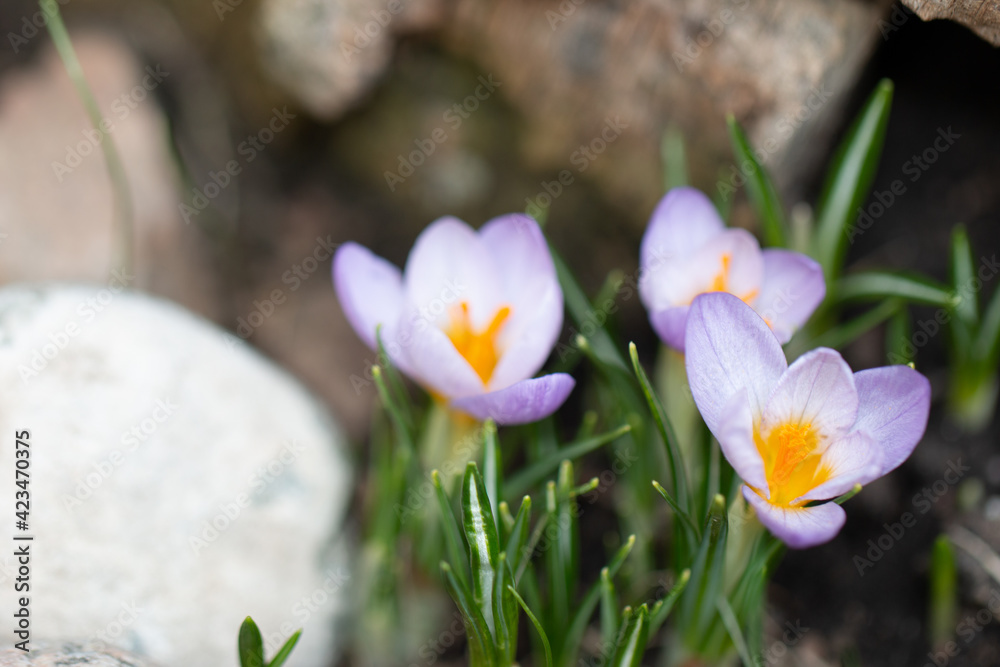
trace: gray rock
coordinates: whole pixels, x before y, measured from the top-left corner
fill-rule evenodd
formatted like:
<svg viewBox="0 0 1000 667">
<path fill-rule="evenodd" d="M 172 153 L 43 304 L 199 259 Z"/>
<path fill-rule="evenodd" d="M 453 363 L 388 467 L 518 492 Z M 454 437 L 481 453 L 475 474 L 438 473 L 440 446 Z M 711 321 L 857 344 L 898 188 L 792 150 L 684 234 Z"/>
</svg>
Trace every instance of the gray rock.
<svg viewBox="0 0 1000 667">
<path fill-rule="evenodd" d="M 13 648 L 0 649 L 0 667 L 58 667 L 68 665 L 87 667 L 155 667 L 155 664 L 139 656 L 106 646 L 98 642 L 76 643 L 70 642 L 54 643 L 34 644 L 29 654 Z"/>
<path fill-rule="evenodd" d="M 344 601 L 348 578 L 338 538 L 350 492 L 349 472 L 338 431 L 315 400 L 294 380 L 236 338 L 169 303 L 114 288 L 44 285 L 0 289 L 0 451 L 0 526 L 13 527 L 13 433 L 26 429 L 31 433 L 31 611 L 33 640 L 98 640 L 139 653 L 164 664 L 214 667 L 237 664 L 236 637 L 241 621 L 250 614 L 262 629 L 270 656 L 295 629 L 305 629 L 289 665 L 327 665 L 336 654 L 335 621 Z M 13 609 L 13 558 L 0 556 L 0 608 Z"/>
</svg>

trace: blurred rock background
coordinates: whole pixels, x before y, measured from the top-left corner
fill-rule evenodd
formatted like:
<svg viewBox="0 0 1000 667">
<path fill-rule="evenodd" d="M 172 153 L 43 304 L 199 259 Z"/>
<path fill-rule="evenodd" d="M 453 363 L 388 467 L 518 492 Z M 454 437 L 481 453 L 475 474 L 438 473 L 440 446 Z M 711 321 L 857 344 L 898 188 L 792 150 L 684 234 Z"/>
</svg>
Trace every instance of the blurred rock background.
<svg viewBox="0 0 1000 667">
<path fill-rule="evenodd" d="M 124 162 L 135 203 L 135 287 L 176 301 L 259 347 L 324 399 L 354 439 L 364 437 L 374 390 L 356 386 L 373 356 L 356 339 L 339 310 L 329 279 L 329 248 L 352 239 L 401 265 L 415 236 L 431 219 L 453 213 L 476 225 L 497 214 L 551 203 L 547 231 L 591 291 L 615 268 L 635 271 L 638 240 L 663 187 L 659 142 L 666 127 L 677 127 L 687 140 L 692 183 L 713 194 L 735 177 L 724 118 L 733 112 L 765 155 L 787 203 L 813 202 L 832 146 L 879 77 L 896 81 L 896 98 L 876 190 L 886 190 L 911 158 L 931 146 L 939 130 L 950 128 L 961 136 L 851 248 L 852 261 L 945 274 L 947 234 L 954 223 L 967 223 L 974 245 L 988 256 L 1000 245 L 995 224 L 1000 220 L 1000 93 L 995 10 L 968 14 L 966 3 L 866 0 L 204 0 L 60 0 L 81 61 Z M 47 36 L 35 2 L 6 0 L 0 17 L 0 283 L 50 279 L 106 282 L 113 245 L 112 196 L 104 164 L 79 100 Z M 656 344 L 637 299 L 623 304 L 618 326 L 643 349 Z M 862 341 L 849 351 L 860 365 L 876 364 L 877 341 Z M 919 352 L 931 379 L 944 360 L 939 342 Z M 734 199 L 733 224 L 754 227 L 742 192 Z M 971 25 L 921 20 L 908 7 L 929 18 L 953 16 Z M 934 476 L 940 451 L 916 470 Z M 953 448 L 955 437 L 943 427 L 934 438 Z M 984 467 L 994 455 L 976 443 Z M 833 594 L 817 581 L 816 600 Z M 565 170 L 573 182 L 557 183 Z"/>
</svg>

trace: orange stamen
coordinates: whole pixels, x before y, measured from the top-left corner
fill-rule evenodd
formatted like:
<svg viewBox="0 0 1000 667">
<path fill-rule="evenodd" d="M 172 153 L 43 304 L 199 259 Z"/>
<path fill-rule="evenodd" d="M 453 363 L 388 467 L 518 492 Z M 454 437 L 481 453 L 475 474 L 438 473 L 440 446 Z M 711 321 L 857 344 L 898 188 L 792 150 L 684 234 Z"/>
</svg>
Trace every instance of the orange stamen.
<svg viewBox="0 0 1000 667">
<path fill-rule="evenodd" d="M 785 422 L 770 430 L 766 442 L 759 434 L 755 434 L 756 444 L 765 464 L 765 474 L 771 494 L 770 503 L 778 505 L 792 506 L 793 501 L 827 480 L 830 472 L 823 466 L 821 453 L 817 452 L 820 442 L 819 435 L 811 423 Z"/>
<path fill-rule="evenodd" d="M 506 306 L 499 308 L 486 328 L 478 332 L 474 330 L 470 316 L 468 303 L 464 301 L 449 311 L 450 323 L 445 332 L 463 358 L 467 360 L 484 384 L 488 383 L 499 360 L 500 352 L 497 339 L 511 312 L 510 307 Z"/>
</svg>

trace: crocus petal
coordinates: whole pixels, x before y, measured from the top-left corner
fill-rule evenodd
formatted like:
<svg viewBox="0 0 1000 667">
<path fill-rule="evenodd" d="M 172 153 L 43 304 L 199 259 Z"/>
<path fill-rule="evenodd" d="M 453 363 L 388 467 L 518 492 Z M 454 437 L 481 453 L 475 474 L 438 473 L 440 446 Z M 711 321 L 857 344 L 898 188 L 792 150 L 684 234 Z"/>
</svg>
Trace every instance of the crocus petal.
<svg viewBox="0 0 1000 667">
<path fill-rule="evenodd" d="M 690 306 L 685 305 L 672 307 L 657 311 L 650 311 L 650 323 L 662 341 L 667 345 L 679 351 L 684 352 L 684 342 L 687 319 Z"/>
<path fill-rule="evenodd" d="M 503 300 L 510 308 L 510 315 L 500 332 L 498 342 L 502 355 L 490 381 L 490 389 L 500 389 L 532 376 L 540 369 L 551 352 L 561 330 L 563 319 L 563 296 L 545 238 L 534 219 L 522 214 L 512 214 L 495 218 L 484 225 L 479 234 L 484 245 L 492 253 L 499 268 Z"/>
<path fill-rule="evenodd" d="M 734 395 L 723 410 L 721 415 L 720 430 L 717 438 L 724 456 L 739 476 L 749 484 L 768 493 L 764 463 L 756 446 L 754 438 L 754 423 L 747 392 L 744 387 Z"/>
<path fill-rule="evenodd" d="M 556 373 L 537 378 L 524 380 L 503 389 L 453 401 L 451 406 L 480 420 L 492 418 L 499 424 L 510 425 L 525 424 L 540 420 L 552 414 L 564 403 L 575 385 L 573 378 L 566 373 Z"/>
<path fill-rule="evenodd" d="M 779 382 L 767 403 L 760 432 L 765 439 L 771 428 L 786 423 L 811 424 L 824 438 L 836 438 L 845 434 L 854 425 L 858 410 L 858 396 L 851 369 L 836 351 L 828 348 L 818 348 L 799 357 L 788 369 Z"/>
<path fill-rule="evenodd" d="M 761 523 L 791 548 L 802 549 L 819 545 L 829 541 L 840 531 L 846 520 L 846 513 L 838 504 L 831 502 L 811 507 L 791 508 L 773 505 L 745 485 L 743 489 L 744 496 L 754 508 Z"/>
<path fill-rule="evenodd" d="M 403 346 L 410 369 L 410 374 L 427 388 L 446 398 L 466 397 L 481 393 L 485 390 L 482 380 L 466 359 L 461 355 L 444 332 L 429 324 L 415 311 L 400 324 L 400 339 L 408 344 Z"/>
<path fill-rule="evenodd" d="M 349 322 L 359 337 L 372 349 L 376 349 L 376 328 L 380 323 L 383 328 L 383 341 L 388 347 L 389 339 L 387 334 L 395 330 L 403 310 L 403 291 L 401 273 L 393 264 L 355 243 L 349 241 L 337 249 L 332 262 L 332 277 L 339 302 Z"/>
<path fill-rule="evenodd" d="M 702 192 L 690 187 L 673 188 L 663 197 L 654 211 L 641 243 L 640 252 L 640 264 L 642 276 L 639 282 L 640 296 L 648 309 L 659 309 L 667 304 L 656 305 L 660 300 L 656 295 L 661 290 L 669 286 L 668 269 L 677 262 L 687 259 L 705 243 L 726 229 L 713 204 Z"/>
<path fill-rule="evenodd" d="M 788 342 L 794 332 L 806 322 L 825 297 L 826 289 L 822 268 L 819 264 L 804 254 L 780 249 L 768 249 L 763 251 L 763 279 L 758 297 L 752 304 L 754 308 L 768 323 L 782 344 Z"/>
<path fill-rule="evenodd" d="M 865 485 L 882 475 L 883 454 L 874 438 L 864 431 L 855 431 L 832 443 L 822 454 L 822 468 L 828 471 L 829 477 L 827 481 L 817 486 L 797 500 L 825 500 L 835 498 L 851 490 L 855 484 Z"/>
<path fill-rule="evenodd" d="M 485 329 L 503 304 L 500 274 L 494 256 L 485 246 L 478 234 L 470 227 L 456 218 L 444 217 L 429 225 L 418 237 L 408 257 L 404 273 L 404 286 L 406 299 L 410 307 L 418 312 L 431 325 L 442 328 L 449 324 L 450 310 L 462 302 L 469 304 L 469 316 L 476 329 Z"/>
<path fill-rule="evenodd" d="M 883 452 L 882 474 L 886 474 L 900 465 L 911 453 L 923 435 L 927 425 L 930 403 L 930 384 L 922 374 L 906 366 L 897 365 L 861 371 L 854 375 L 860 402 L 856 427 L 867 431 L 878 443 Z"/>
<path fill-rule="evenodd" d="M 686 369 L 693 398 L 702 416 L 714 435 L 719 438 L 727 404 L 739 390 L 746 388 L 749 405 L 755 421 L 759 419 L 770 393 L 787 367 L 781 346 L 765 323 L 748 305 L 732 294 L 719 292 L 700 295 L 693 301 L 688 317 L 685 338 Z"/>
</svg>

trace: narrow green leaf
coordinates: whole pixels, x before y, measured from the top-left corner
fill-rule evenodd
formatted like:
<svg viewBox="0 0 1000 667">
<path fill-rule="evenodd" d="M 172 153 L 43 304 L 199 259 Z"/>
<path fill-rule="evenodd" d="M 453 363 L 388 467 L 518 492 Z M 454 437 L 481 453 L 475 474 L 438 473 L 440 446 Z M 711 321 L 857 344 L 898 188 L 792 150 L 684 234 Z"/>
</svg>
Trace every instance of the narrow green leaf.
<svg viewBox="0 0 1000 667">
<path fill-rule="evenodd" d="M 674 188 L 689 185 L 685 141 L 682 133 L 676 125 L 671 124 L 664 133 L 661 140 L 661 159 L 664 175 L 664 187 L 668 191 Z"/>
<path fill-rule="evenodd" d="M 493 609 L 494 580 L 498 559 L 499 539 L 483 481 L 474 462 L 469 462 L 464 478 L 462 495 L 463 527 L 467 542 L 469 561 L 471 567 L 473 599 L 486 620 L 488 628 L 495 628 Z"/>
<path fill-rule="evenodd" d="M 550 544 L 546 552 L 550 589 L 549 604 L 553 619 L 565 619 L 570 617 L 572 600 L 577 584 L 579 566 L 578 547 L 579 541 L 575 501 L 571 498 L 573 487 L 573 467 L 571 462 L 565 460 L 560 467 L 557 483 L 548 485 L 547 502 L 553 504 L 548 508 L 551 524 L 556 529 L 550 533 Z M 557 646 L 562 646 L 562 632 L 555 631 L 559 624 L 564 632 L 566 625 L 554 623 L 548 626 L 550 637 Z"/>
<path fill-rule="evenodd" d="M 859 493 L 862 489 L 862 485 L 856 483 L 851 490 L 843 494 L 834 500 L 837 504 L 843 504 L 852 498 Z"/>
<path fill-rule="evenodd" d="M 885 335 L 886 341 L 886 356 L 889 364 L 908 364 L 914 361 L 913 356 L 915 349 L 911 342 L 912 330 L 910 313 L 909 309 L 901 305 L 887 322 Z"/>
<path fill-rule="evenodd" d="M 238 646 L 240 659 L 242 667 L 264 667 L 265 663 L 263 644 L 261 634 L 255 622 L 248 616 L 241 625 L 238 637 Z"/>
<path fill-rule="evenodd" d="M 413 447 L 411 434 L 405 418 L 400 408 L 390 394 L 384 378 L 382 369 L 378 366 L 372 366 L 372 373 L 379 396 L 393 423 L 401 448 L 412 454 Z"/>
<path fill-rule="evenodd" d="M 687 514 L 682 511 L 668 491 L 657 482 L 653 481 L 653 486 L 666 501 L 671 508 L 675 515 L 682 523 L 689 535 L 689 540 L 692 545 L 700 541 L 700 532 L 690 519 Z"/>
<path fill-rule="evenodd" d="M 615 641 L 619 632 L 619 609 L 617 596 L 608 567 L 604 567 L 600 574 L 600 610 L 602 646 L 611 646 Z"/>
<path fill-rule="evenodd" d="M 685 569 L 681 573 L 676 582 L 666 596 L 655 604 L 651 611 L 650 618 L 650 623 L 651 633 L 655 633 L 658 628 L 666 621 L 676 602 L 685 589 L 691 577 L 691 569 Z"/>
<path fill-rule="evenodd" d="M 588 453 L 628 433 L 631 428 L 627 423 L 615 429 L 603 434 L 572 443 L 546 455 L 538 461 L 506 480 L 506 491 L 509 496 L 521 495 L 544 479 L 547 475 L 556 470 L 564 460 L 575 460 Z"/>
<path fill-rule="evenodd" d="M 486 492 L 489 498 L 491 509 L 494 515 L 498 517 L 498 503 L 502 496 L 502 462 L 500 449 L 497 438 L 497 430 L 495 422 L 491 419 L 487 419 L 483 425 L 484 439 L 484 476 Z"/>
<path fill-rule="evenodd" d="M 971 332 L 977 330 L 979 315 L 978 292 L 972 288 L 976 280 L 974 261 L 968 236 L 964 226 L 958 225 L 953 230 L 951 240 L 951 273 L 952 287 L 956 296 L 955 313 L 966 329 L 965 336 L 971 336 Z"/>
<path fill-rule="evenodd" d="M 524 611 L 533 625 L 541 640 L 543 645 L 546 667 L 553 667 L 553 661 L 551 647 L 547 636 L 542 626 L 537 618 L 525 602 L 512 586 L 508 586 L 508 589 Z"/>
<path fill-rule="evenodd" d="M 737 163 L 744 173 L 750 172 L 746 180 L 747 194 L 761 222 L 765 240 L 768 246 L 788 247 L 788 231 L 782 204 L 765 166 L 758 161 L 748 139 L 733 115 L 728 113 L 727 121 L 732 147 Z M 750 169 L 741 168 L 745 163 L 749 163 Z"/>
<path fill-rule="evenodd" d="M 828 330 L 810 342 L 809 348 L 828 347 L 835 349 L 842 349 L 904 308 L 899 299 L 887 299 L 880 304 L 849 321 Z"/>
<path fill-rule="evenodd" d="M 505 601 L 512 600 L 506 587 L 511 584 L 511 579 L 507 565 L 506 553 L 500 552 L 498 558 L 494 579 L 493 604 L 493 614 L 495 629 L 495 645 L 503 664 L 512 664 L 514 660 L 514 654 L 516 650 L 516 638 L 517 634 L 516 617 L 514 623 L 508 623 L 510 616 L 509 605 L 505 607 Z"/>
<path fill-rule="evenodd" d="M 893 93 L 893 83 L 883 78 L 852 124 L 830 163 L 817 208 L 816 234 L 813 240 L 812 255 L 823 265 L 828 284 L 840 273 L 847 241 L 859 209 L 865 201 L 873 182 L 885 137 Z"/>
<path fill-rule="evenodd" d="M 680 621 L 682 632 L 688 643 L 697 646 L 707 636 L 709 628 L 717 611 L 717 602 L 722 592 L 726 537 L 728 529 L 725 498 L 719 494 L 712 503 L 700 546 L 691 571 L 691 584 L 682 597 Z"/>
<path fill-rule="evenodd" d="M 526 553 L 525 547 L 528 537 L 531 507 L 531 496 L 524 496 L 520 507 L 509 534 L 506 549 L 507 560 L 513 572 L 518 572 L 521 568 L 522 561 L 528 558 L 530 554 Z M 515 586 L 517 581 L 515 578 Z"/>
<path fill-rule="evenodd" d="M 498 530 L 502 527 L 501 534 L 501 543 L 505 543 L 505 539 L 508 539 L 510 534 L 513 529 L 515 519 L 510 513 L 509 507 L 506 501 L 501 501 L 498 506 L 499 517 Z"/>
<path fill-rule="evenodd" d="M 639 361 L 635 344 L 630 342 L 629 351 L 633 368 L 661 436 L 665 445 L 673 483 L 673 491 L 682 514 L 686 514 L 690 504 L 685 465 L 682 454 L 671 424 L 662 403 L 657 395 Z"/>
<path fill-rule="evenodd" d="M 910 302 L 941 307 L 952 307 L 956 300 L 948 287 L 924 277 L 890 273 L 869 272 L 854 274 L 838 281 L 833 295 L 836 300 L 842 302 L 856 300 L 877 300 L 896 297 Z"/>
<path fill-rule="evenodd" d="M 431 474 L 433 484 L 442 519 L 443 530 L 445 537 L 448 556 L 454 564 L 457 569 L 455 573 L 464 585 L 469 585 L 464 564 L 468 560 L 463 556 L 461 533 L 449 498 L 443 487 L 439 471 L 433 470 Z"/>
<path fill-rule="evenodd" d="M 303 631 L 300 629 L 293 634 L 284 644 L 269 663 L 268 667 L 282 667 L 297 643 Z"/>
<path fill-rule="evenodd" d="M 585 325 L 594 332 L 586 338 L 595 355 L 603 364 L 626 373 L 628 368 L 610 336 L 604 327 L 595 323 L 593 307 L 566 264 L 556 251 L 550 245 L 550 250 L 556 269 L 560 285 L 562 289 L 566 306 L 571 318 L 581 330 Z M 558 344 L 556 351 L 560 356 L 564 355 Z"/>
<path fill-rule="evenodd" d="M 479 606 L 475 604 L 469 591 L 455 576 L 449 564 L 443 561 L 440 566 L 445 581 L 446 587 L 459 609 L 465 620 L 465 627 L 468 638 L 471 665 L 484 665 L 490 667 L 496 666 L 498 662 L 489 628 Z"/>
<path fill-rule="evenodd" d="M 619 641 L 618 649 L 612 663 L 616 667 L 638 667 L 642 664 L 642 660 L 648 639 L 649 629 L 649 615 L 647 606 L 643 603 L 632 616 Z"/>
<path fill-rule="evenodd" d="M 931 646 L 938 647 L 951 639 L 955 631 L 957 614 L 957 573 L 954 550 L 950 541 L 946 535 L 940 535 L 935 541 L 932 552 L 930 590 L 930 614 Z"/>
<path fill-rule="evenodd" d="M 601 591 L 601 585 L 599 581 L 591 585 L 578 607 L 570 622 L 559 658 L 559 665 L 566 665 L 576 653 L 580 645 L 585 631 L 600 599 Z M 635 546 L 636 539 L 635 535 L 631 535 L 619 549 L 608 563 L 607 568 L 610 578 L 615 576 Z"/>
<path fill-rule="evenodd" d="M 386 351 L 381 337 L 382 325 L 378 324 L 376 328 L 376 348 L 378 365 L 385 370 L 384 374 L 388 381 L 388 387 L 391 391 L 394 403 L 399 410 L 408 429 L 413 429 L 414 421 L 410 403 L 409 395 L 405 387 L 402 377 Z"/>
<path fill-rule="evenodd" d="M 738 620 L 725 596 L 721 596 L 718 600 L 717 605 L 718 611 L 724 625 L 741 659 L 745 665 L 752 666 L 754 663 L 749 650 Z"/>
</svg>

